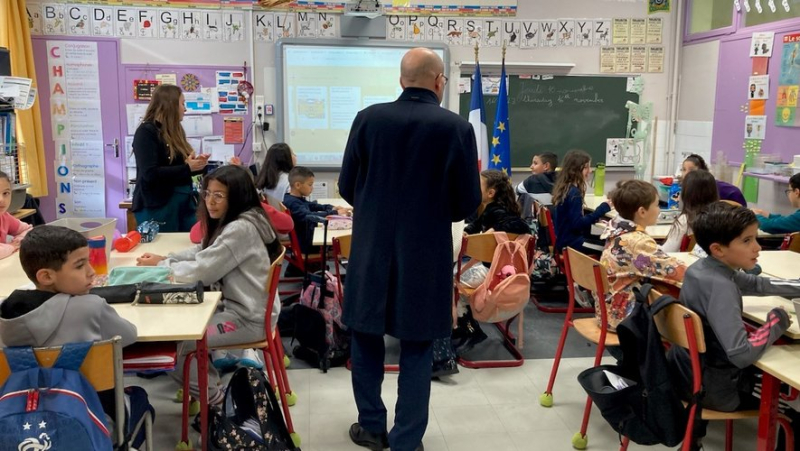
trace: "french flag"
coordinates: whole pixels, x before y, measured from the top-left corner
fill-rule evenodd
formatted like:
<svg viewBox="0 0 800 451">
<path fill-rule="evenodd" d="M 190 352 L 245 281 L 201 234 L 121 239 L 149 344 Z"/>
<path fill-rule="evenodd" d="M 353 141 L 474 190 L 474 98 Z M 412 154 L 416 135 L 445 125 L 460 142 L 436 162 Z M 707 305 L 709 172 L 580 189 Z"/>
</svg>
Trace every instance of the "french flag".
<svg viewBox="0 0 800 451">
<path fill-rule="evenodd" d="M 473 127 L 476 139 L 479 166 L 481 170 L 487 169 L 489 161 L 489 153 L 488 138 L 482 90 L 482 79 L 479 65 L 476 60 L 476 63 L 471 93 L 470 110 L 468 119 Z"/>
</svg>

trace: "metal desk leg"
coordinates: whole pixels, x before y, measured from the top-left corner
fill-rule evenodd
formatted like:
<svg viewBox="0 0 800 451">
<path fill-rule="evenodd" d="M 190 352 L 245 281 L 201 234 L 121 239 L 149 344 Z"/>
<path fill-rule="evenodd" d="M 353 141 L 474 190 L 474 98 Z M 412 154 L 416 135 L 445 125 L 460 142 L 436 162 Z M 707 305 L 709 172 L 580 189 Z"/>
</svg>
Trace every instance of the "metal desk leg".
<svg viewBox="0 0 800 451">
<path fill-rule="evenodd" d="M 764 371 L 762 379 L 761 399 L 760 403 L 758 429 L 757 446 L 757 450 L 762 451 L 771 451 L 775 449 L 776 435 L 776 426 L 778 411 L 778 400 L 780 381 L 776 378 Z"/>
<path fill-rule="evenodd" d="M 208 361 L 209 363 L 206 335 L 205 333 L 203 338 L 197 341 L 197 352 L 196 357 L 198 376 L 199 393 L 201 408 L 200 412 L 201 426 L 201 449 L 204 451 L 208 449 Z"/>
</svg>

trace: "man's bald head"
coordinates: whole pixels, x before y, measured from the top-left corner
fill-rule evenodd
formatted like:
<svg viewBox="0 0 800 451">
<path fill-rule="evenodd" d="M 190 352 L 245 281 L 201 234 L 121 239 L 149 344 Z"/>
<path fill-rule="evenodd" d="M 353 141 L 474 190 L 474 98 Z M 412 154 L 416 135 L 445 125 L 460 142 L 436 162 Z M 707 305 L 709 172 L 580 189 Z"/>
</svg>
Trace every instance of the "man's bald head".
<svg viewBox="0 0 800 451">
<path fill-rule="evenodd" d="M 437 76 L 444 72 L 444 65 L 442 59 L 433 51 L 429 49 L 420 47 L 409 50 L 404 56 L 401 62 L 401 83 L 406 87 L 420 87 L 429 89 L 433 89 Z"/>
</svg>

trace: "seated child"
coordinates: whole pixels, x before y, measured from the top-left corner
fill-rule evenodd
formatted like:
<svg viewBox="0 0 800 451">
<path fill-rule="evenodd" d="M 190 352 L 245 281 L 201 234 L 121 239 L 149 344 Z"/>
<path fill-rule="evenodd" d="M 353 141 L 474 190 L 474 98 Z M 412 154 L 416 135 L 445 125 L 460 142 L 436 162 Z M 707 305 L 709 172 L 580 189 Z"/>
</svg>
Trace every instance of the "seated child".
<svg viewBox="0 0 800 451">
<path fill-rule="evenodd" d="M 11 181 L 8 175 L 0 170 L 0 259 L 5 258 L 19 250 L 21 241 L 27 233 L 31 230 L 32 226 L 17 219 L 7 211 L 10 205 L 12 196 Z M 10 234 L 13 239 L 9 244 L 7 238 Z"/>
<path fill-rule="evenodd" d="M 35 284 L 36 290 L 15 290 L 0 305 L 0 346 L 31 346 L 36 347 L 59 346 L 69 343 L 107 340 L 120 335 L 123 348 L 137 341 L 137 330 L 135 326 L 120 316 L 103 298 L 89 293 L 95 274 L 88 261 L 89 251 L 87 239 L 78 232 L 64 227 L 44 225 L 32 229 L 20 243 L 20 263 L 27 276 Z M 105 412 L 114 420 L 115 415 L 113 389 L 98 393 Z M 144 409 L 151 410 L 144 391 L 136 387 L 130 387 L 136 390 L 131 397 L 131 405 L 140 406 L 144 403 Z M 133 425 L 141 417 L 134 412 Z"/>
<path fill-rule="evenodd" d="M 747 202 L 743 194 L 739 188 L 729 183 L 719 180 L 715 180 L 720 200 L 727 200 L 736 202 L 743 206 L 747 207 Z M 689 172 L 697 170 L 710 171 L 705 161 L 702 156 L 695 154 L 690 154 L 683 162 L 681 166 L 681 176 L 686 176 Z"/>
<path fill-rule="evenodd" d="M 733 206 L 723 202 L 715 202 L 698 213 L 693 225 L 697 245 L 703 248 L 709 256 L 692 264 L 686 272 L 679 301 L 699 315 L 703 323 L 707 351 L 701 360 L 705 395 L 701 401 L 702 407 L 723 411 L 733 411 L 758 408 L 758 400 L 751 395 L 755 381 L 754 369 L 751 365 L 778 339 L 791 323 L 789 314 L 783 308 L 774 308 L 767 315 L 767 323 L 749 334 L 742 322 L 743 295 L 777 295 L 789 298 L 800 297 L 800 282 L 796 280 L 772 281 L 768 278 L 751 275 L 739 270 L 749 270 L 755 266 L 761 248 L 757 241 L 758 222 L 754 213 L 746 208 Z M 691 362 L 687 351 L 674 345 L 667 354 L 686 397 L 690 394 L 692 383 Z M 700 420 L 695 428 L 693 449 L 699 449 L 700 439 L 704 436 L 707 422 Z"/>
<path fill-rule="evenodd" d="M 515 199 L 509 177 L 499 170 L 486 170 L 481 172 L 480 179 L 482 198 L 482 202 L 479 208 L 479 216 L 465 227 L 464 234 L 473 234 L 485 232 L 489 230 L 519 234 L 530 233 L 530 228 L 521 218 L 520 206 Z"/>
<path fill-rule="evenodd" d="M 303 253 L 310 253 L 316 250 L 312 245 L 313 239 L 313 230 L 316 223 L 310 220 L 309 216 L 325 217 L 333 214 L 349 215 L 352 209 L 324 204 L 306 200 L 307 196 L 311 195 L 315 178 L 314 173 L 308 168 L 301 166 L 295 166 L 289 173 L 290 192 L 285 195 L 283 200 L 284 204 L 290 211 L 295 224 L 295 229 L 300 246 Z"/>
<path fill-rule="evenodd" d="M 714 176 L 707 171 L 700 170 L 687 173 L 681 182 L 681 214 L 676 218 L 671 227 L 662 248 L 666 252 L 679 252 L 684 238 L 693 234 L 692 229 L 692 224 L 699 211 L 710 204 L 720 200 Z M 692 252 L 701 257 L 705 257 L 704 251 L 698 246 Z"/>
<path fill-rule="evenodd" d="M 530 167 L 532 174 L 516 187 L 517 194 L 551 194 L 556 180 L 557 156 L 551 152 L 545 152 L 534 156 Z"/>
<path fill-rule="evenodd" d="M 618 324 L 630 314 L 635 304 L 635 297 L 633 289 L 639 287 L 644 279 L 659 281 L 677 286 L 683 278 L 686 268 L 685 264 L 666 254 L 646 232 L 645 228 L 656 224 L 659 213 L 658 192 L 653 184 L 637 180 L 618 182 L 617 188 L 608 195 L 618 214 L 601 237 L 607 239 L 600 261 L 607 269 L 609 288 L 605 301 L 608 325 L 609 330 L 615 330 Z M 595 314 L 600 315 L 599 307 Z"/>
<path fill-rule="evenodd" d="M 776 234 L 800 232 L 800 173 L 793 175 L 789 181 L 789 187 L 786 191 L 790 204 L 797 210 L 793 213 L 785 216 L 776 214 L 772 214 L 760 209 L 753 209 L 757 216 L 760 229 L 768 233 Z"/>
<path fill-rule="evenodd" d="M 265 339 L 265 318 L 268 295 L 266 285 L 271 260 L 280 252 L 281 246 L 260 202 L 258 192 L 248 170 L 239 166 L 229 165 L 220 168 L 203 178 L 201 196 L 203 200 L 198 207 L 198 215 L 205 231 L 201 244 L 183 251 L 163 256 L 145 253 L 136 260 L 139 266 L 166 266 L 172 269 L 176 282 L 191 283 L 199 281 L 222 294 L 221 304 L 207 326 L 207 342 L 210 349 L 220 346 L 257 342 Z M 214 366 L 208 366 L 208 397 L 210 405 L 222 403 L 225 389 L 221 388 L 219 375 Z M 195 341 L 181 342 L 176 368 L 181 369 L 186 355 L 195 349 Z M 196 399 L 199 389 L 196 365 L 191 365 L 190 392 Z M 274 331 L 280 311 L 280 300 L 275 296 L 272 308 L 271 325 Z M 178 370 L 171 374 L 178 382 L 182 382 L 183 372 Z M 192 402 L 192 410 L 199 410 L 199 403 Z"/>
<path fill-rule="evenodd" d="M 584 215 L 584 199 L 586 187 L 586 179 L 591 172 L 591 158 L 586 152 L 579 150 L 571 150 L 565 157 L 561 170 L 553 190 L 553 203 L 555 207 L 554 222 L 556 237 L 555 250 L 560 253 L 567 247 L 571 247 L 583 253 L 596 255 L 602 252 L 604 248 L 603 241 L 591 235 L 591 227 L 607 214 L 611 209 L 610 205 L 605 202 L 601 203 L 593 213 Z"/>
</svg>

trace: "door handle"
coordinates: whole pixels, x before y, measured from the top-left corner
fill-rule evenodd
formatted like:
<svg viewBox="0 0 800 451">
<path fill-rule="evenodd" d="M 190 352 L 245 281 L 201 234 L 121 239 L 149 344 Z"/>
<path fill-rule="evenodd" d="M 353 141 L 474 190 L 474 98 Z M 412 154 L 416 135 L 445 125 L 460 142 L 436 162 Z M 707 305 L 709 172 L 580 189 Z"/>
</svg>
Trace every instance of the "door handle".
<svg viewBox="0 0 800 451">
<path fill-rule="evenodd" d="M 119 158 L 120 157 L 119 148 L 119 140 L 118 138 L 114 138 L 113 143 L 108 143 L 104 145 L 107 147 L 112 147 L 114 148 L 114 152 L 115 158 Z"/>
</svg>

